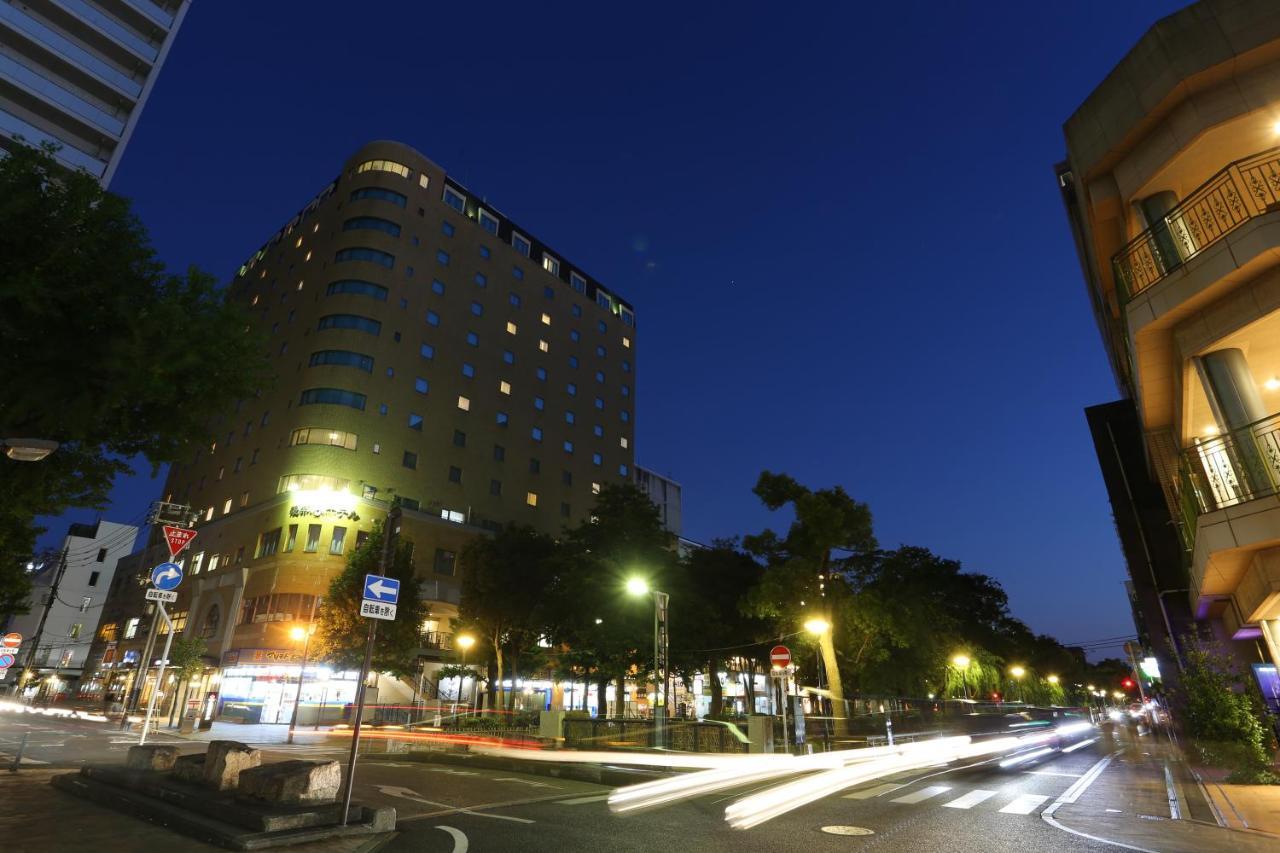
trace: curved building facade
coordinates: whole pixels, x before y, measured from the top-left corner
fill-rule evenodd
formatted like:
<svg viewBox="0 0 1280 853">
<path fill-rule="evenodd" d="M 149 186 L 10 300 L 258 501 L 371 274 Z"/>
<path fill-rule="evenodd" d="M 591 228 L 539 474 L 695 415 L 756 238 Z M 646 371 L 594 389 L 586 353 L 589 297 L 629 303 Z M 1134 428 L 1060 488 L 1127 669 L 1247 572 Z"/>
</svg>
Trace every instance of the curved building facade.
<svg viewBox="0 0 1280 853">
<path fill-rule="evenodd" d="M 200 517 L 177 610 L 185 613 L 187 634 L 203 637 L 221 666 L 222 703 L 241 701 L 262 721 L 286 721 L 293 699 L 268 685 L 296 678 L 298 647 L 288 631 L 305 621 L 350 552 L 394 503 L 404 508 L 403 537 L 411 541 L 433 616 L 423 628 L 423 654 L 439 659 L 447 651 L 459 590 L 455 558 L 470 538 L 514 521 L 554 533 L 582 519 L 603 483 L 631 480 L 636 399 L 636 324 L 632 306 L 406 145 L 378 140 L 356 151 L 332 182 L 244 262 L 230 288 L 231 298 L 245 303 L 268 334 L 275 381 L 266 391 L 212 417 L 214 442 L 170 470 L 165 498 L 190 505 Z M 317 701 L 340 707 L 346 688 L 327 698 L 311 695 L 309 667 L 302 720 Z"/>
</svg>

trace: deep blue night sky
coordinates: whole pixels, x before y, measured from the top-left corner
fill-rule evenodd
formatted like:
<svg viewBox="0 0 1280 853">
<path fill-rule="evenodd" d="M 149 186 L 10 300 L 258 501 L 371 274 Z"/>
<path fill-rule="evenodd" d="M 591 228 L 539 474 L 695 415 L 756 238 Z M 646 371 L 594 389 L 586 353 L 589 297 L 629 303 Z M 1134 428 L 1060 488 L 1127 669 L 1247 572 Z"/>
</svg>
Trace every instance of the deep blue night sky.
<svg viewBox="0 0 1280 853">
<path fill-rule="evenodd" d="M 637 306 L 637 460 L 684 483 L 685 535 L 704 541 L 776 524 L 749 491 L 761 468 L 786 471 L 814 487 L 839 483 L 872 507 L 882 545 L 918 544 L 1000 578 L 1018 617 L 1068 643 L 1131 634 L 1123 565 L 1082 409 L 1117 397 L 1091 314 L 1051 167 L 1063 157 L 1062 122 L 1152 23 L 1182 2 L 928 3 L 789 5 L 636 4 L 624 12 L 612 4 L 255 3 L 206 0 L 194 3 L 111 189 L 132 198 L 162 257 L 174 268 L 194 264 L 225 278 L 337 172 L 345 158 L 368 139 L 391 138 L 411 144 Z M 118 485 L 107 519 L 133 521 L 160 490 L 144 473 Z M 67 520 L 92 520 L 91 510 L 52 520 L 46 543 L 60 539 Z"/>
</svg>

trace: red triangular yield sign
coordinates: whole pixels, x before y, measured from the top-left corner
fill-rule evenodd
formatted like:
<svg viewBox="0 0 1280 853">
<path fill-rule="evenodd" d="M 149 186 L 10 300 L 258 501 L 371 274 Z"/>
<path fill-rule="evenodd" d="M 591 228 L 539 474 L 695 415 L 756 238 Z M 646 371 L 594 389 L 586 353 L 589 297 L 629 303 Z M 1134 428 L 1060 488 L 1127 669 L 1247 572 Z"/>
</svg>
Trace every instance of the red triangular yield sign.
<svg viewBox="0 0 1280 853">
<path fill-rule="evenodd" d="M 171 559 L 175 557 L 181 551 L 196 537 L 197 531 L 189 529 L 170 526 L 163 526 L 163 532 L 165 537 L 170 551 Z"/>
</svg>

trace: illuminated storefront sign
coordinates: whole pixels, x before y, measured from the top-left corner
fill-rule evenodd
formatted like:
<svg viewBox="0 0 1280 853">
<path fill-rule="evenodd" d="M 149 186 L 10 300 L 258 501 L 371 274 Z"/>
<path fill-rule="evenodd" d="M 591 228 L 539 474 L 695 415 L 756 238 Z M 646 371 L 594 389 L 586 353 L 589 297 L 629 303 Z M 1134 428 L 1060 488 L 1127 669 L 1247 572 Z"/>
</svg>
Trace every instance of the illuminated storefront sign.
<svg viewBox="0 0 1280 853">
<path fill-rule="evenodd" d="M 357 521 L 361 518 L 356 511 L 357 498 L 352 494 L 343 490 L 320 489 L 290 489 L 292 503 L 289 513 L 291 517 L 334 517 Z"/>
<path fill-rule="evenodd" d="M 271 649 L 245 648 L 229 650 L 223 654 L 222 663 L 224 667 L 230 667 L 249 664 L 278 664 L 301 663 L 302 655 L 300 651 L 284 649 Z"/>
</svg>

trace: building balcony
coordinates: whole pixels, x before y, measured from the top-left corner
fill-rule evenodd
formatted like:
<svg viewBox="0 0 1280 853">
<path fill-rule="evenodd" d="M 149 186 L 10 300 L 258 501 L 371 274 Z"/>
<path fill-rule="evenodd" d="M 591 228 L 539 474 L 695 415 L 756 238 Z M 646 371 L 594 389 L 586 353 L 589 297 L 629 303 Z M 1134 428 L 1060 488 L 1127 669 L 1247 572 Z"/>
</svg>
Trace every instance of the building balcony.
<svg viewBox="0 0 1280 853">
<path fill-rule="evenodd" d="M 1251 220 L 1280 210 L 1280 148 L 1274 148 L 1229 164 L 1194 191 L 1156 223 L 1131 241 L 1112 257 L 1112 266 L 1117 286 L 1124 303 L 1147 290 Z"/>
<path fill-rule="evenodd" d="M 1280 495 L 1280 414 L 1274 414 L 1252 424 L 1216 437 L 1198 440 L 1197 444 L 1183 451 L 1181 463 L 1181 498 L 1184 520 L 1193 532 L 1197 516 L 1238 505 L 1264 497 Z"/>
</svg>

